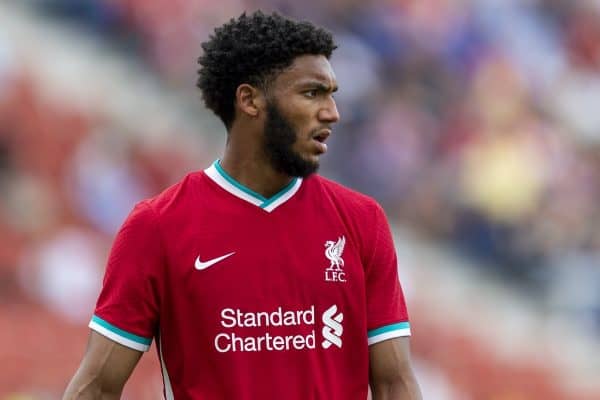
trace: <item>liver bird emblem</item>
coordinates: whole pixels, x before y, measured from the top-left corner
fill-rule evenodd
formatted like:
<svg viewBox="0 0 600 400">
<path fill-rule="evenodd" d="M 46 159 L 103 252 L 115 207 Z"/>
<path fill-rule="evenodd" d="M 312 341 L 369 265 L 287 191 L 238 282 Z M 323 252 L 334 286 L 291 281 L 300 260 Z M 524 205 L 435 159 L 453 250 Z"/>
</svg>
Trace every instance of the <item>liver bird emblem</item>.
<svg viewBox="0 0 600 400">
<path fill-rule="evenodd" d="M 338 238 L 337 242 L 331 241 L 326 241 L 325 246 L 326 248 L 325 252 L 325 256 L 329 259 L 330 263 L 329 270 L 340 270 L 344 265 L 344 261 L 342 258 L 342 254 L 344 250 L 346 240 L 344 236 Z"/>
</svg>

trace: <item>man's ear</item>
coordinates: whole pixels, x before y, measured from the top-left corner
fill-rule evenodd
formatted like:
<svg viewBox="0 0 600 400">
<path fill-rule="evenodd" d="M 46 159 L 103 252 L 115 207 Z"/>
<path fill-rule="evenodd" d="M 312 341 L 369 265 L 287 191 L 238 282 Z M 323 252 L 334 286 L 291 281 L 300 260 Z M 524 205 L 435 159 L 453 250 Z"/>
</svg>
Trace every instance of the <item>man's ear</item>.
<svg viewBox="0 0 600 400">
<path fill-rule="evenodd" d="M 264 93 L 257 88 L 249 84 L 240 84 L 236 90 L 236 106 L 239 108 L 240 112 L 251 118 L 257 118 L 265 108 L 266 104 Z"/>
</svg>

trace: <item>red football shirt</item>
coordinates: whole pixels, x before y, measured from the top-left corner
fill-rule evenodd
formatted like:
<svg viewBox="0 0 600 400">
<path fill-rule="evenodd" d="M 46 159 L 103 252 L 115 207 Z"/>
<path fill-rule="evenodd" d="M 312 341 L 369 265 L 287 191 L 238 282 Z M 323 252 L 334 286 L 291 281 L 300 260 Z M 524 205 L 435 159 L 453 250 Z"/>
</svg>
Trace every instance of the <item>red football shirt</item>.
<svg viewBox="0 0 600 400">
<path fill-rule="evenodd" d="M 103 286 L 90 327 L 117 342 L 144 352 L 155 337 L 162 366 L 166 399 L 222 400 L 267 399 L 305 400 L 312 399 L 366 400 L 368 384 L 368 345 L 391 338 L 410 335 L 406 306 L 397 275 L 397 260 L 389 227 L 382 209 L 372 199 L 318 176 L 294 180 L 278 194 L 268 199 L 239 184 L 222 169 L 218 161 L 205 171 L 190 174 L 181 182 L 154 198 L 138 204 L 119 231 L 110 255 Z"/>
</svg>

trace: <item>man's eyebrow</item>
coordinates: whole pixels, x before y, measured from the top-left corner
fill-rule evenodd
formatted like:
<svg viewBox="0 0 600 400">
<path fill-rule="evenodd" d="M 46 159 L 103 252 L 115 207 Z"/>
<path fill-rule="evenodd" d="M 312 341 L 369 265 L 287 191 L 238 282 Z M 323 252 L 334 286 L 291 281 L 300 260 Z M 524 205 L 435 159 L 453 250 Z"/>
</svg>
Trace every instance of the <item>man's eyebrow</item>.
<svg viewBox="0 0 600 400">
<path fill-rule="evenodd" d="M 329 85 L 325 84 L 322 82 L 314 80 L 310 80 L 312 81 L 306 81 L 299 83 L 299 87 L 305 88 L 312 87 L 310 88 L 315 88 L 319 90 L 327 92 L 332 91 L 330 92 L 335 92 L 339 89 L 337 84 L 333 86 L 333 88 Z"/>
</svg>

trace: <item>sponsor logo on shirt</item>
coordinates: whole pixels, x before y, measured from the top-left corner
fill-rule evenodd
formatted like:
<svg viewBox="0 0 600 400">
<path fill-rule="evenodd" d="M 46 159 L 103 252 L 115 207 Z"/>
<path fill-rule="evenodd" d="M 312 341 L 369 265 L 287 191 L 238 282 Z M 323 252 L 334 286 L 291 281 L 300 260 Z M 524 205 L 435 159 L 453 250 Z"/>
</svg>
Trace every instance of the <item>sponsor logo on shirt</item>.
<svg viewBox="0 0 600 400">
<path fill-rule="evenodd" d="M 343 318 L 343 313 L 339 312 L 336 316 L 337 310 L 337 305 L 333 305 L 323 313 L 322 320 L 324 326 L 322 329 L 322 334 L 324 338 L 322 345 L 323 348 L 328 349 L 332 344 L 340 348 L 342 347 L 342 341 L 341 337 L 343 332 L 343 328 L 342 324 Z"/>
<path fill-rule="evenodd" d="M 285 351 L 315 350 L 317 341 L 316 334 L 317 330 L 315 318 L 315 306 L 312 305 L 306 309 L 300 310 L 285 310 L 280 307 L 273 311 L 267 312 L 249 312 L 231 308 L 226 308 L 220 311 L 220 324 L 226 330 L 217 334 L 214 339 L 214 347 L 219 353 L 238 352 Z M 321 346 L 325 349 L 329 349 L 332 345 L 341 348 L 343 328 L 341 324 L 343 320 L 343 314 L 338 312 L 337 305 L 333 305 L 323 312 L 321 319 L 324 325 L 321 331 L 322 339 Z M 297 328 L 296 334 L 281 335 L 273 334 L 271 327 L 288 327 Z M 245 332 L 244 336 L 238 333 Z"/>
<path fill-rule="evenodd" d="M 325 253 L 326 258 L 330 261 L 330 265 L 325 271 L 325 281 L 332 282 L 346 282 L 346 274 L 342 268 L 344 265 L 344 261 L 342 257 L 346 241 L 345 236 L 341 235 L 336 242 L 328 240 L 324 243 L 326 248 Z"/>
</svg>

